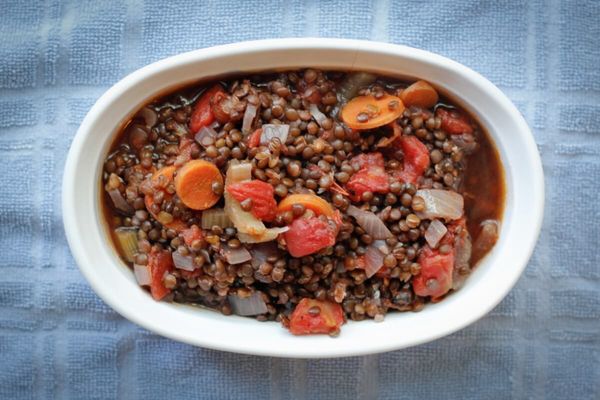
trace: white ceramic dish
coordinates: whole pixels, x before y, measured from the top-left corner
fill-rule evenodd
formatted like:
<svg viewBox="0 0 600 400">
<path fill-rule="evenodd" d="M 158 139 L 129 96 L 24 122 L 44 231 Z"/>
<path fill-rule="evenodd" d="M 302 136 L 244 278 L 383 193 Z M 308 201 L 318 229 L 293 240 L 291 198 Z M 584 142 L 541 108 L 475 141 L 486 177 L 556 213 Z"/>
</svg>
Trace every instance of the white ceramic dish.
<svg viewBox="0 0 600 400">
<path fill-rule="evenodd" d="M 519 278 L 534 248 L 541 226 L 544 204 L 544 182 L 540 158 L 530 130 L 517 109 L 501 91 L 482 76 L 460 64 L 435 54 L 403 46 L 364 41 L 312 39 L 281 39 L 238 43 L 194 51 L 165 59 L 133 72 L 109 89 L 95 104 L 84 119 L 71 146 L 65 168 L 63 186 L 63 214 L 65 230 L 71 250 L 83 274 L 100 297 L 124 317 L 158 334 L 191 344 L 217 349 L 250 354 L 292 357 L 330 357 L 358 355 L 399 349 L 433 340 L 459 330 L 482 317 L 501 301 Z M 368 321 L 347 323 L 338 338 L 333 339 L 325 335 L 295 337 L 277 323 L 262 323 L 252 319 L 233 316 L 227 317 L 212 311 L 154 301 L 149 294 L 138 286 L 131 271 L 121 262 L 111 244 L 101 220 L 99 182 L 103 160 L 118 128 L 140 105 L 166 89 L 203 78 L 225 73 L 303 67 L 311 66 L 329 69 L 376 71 L 384 74 L 423 78 L 447 92 L 474 114 L 491 135 L 500 153 L 505 173 L 507 196 L 500 238 L 493 250 L 482 260 L 463 288 L 440 303 L 427 305 L 420 313 L 389 313 L 383 323 Z"/>
</svg>

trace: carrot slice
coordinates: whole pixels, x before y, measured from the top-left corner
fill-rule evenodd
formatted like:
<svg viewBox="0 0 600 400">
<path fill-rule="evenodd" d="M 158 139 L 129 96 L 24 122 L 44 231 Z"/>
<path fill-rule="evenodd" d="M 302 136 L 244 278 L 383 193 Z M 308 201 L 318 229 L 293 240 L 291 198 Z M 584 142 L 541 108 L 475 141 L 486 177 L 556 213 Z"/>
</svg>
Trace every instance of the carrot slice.
<svg viewBox="0 0 600 400">
<path fill-rule="evenodd" d="M 166 166 L 157 171 L 152 175 L 151 179 L 154 186 L 158 186 L 160 182 L 161 176 L 163 176 L 165 180 L 165 187 L 169 185 L 173 181 L 173 177 L 176 170 L 176 166 Z M 173 229 L 179 232 L 187 228 L 187 224 L 179 219 L 174 219 L 173 221 L 163 225 L 168 228 Z M 147 211 L 154 217 L 154 219 L 158 220 L 158 215 L 152 211 L 153 207 L 155 203 L 152 195 L 145 195 L 144 200 Z M 164 193 L 166 198 L 173 197 L 165 191 Z"/>
<path fill-rule="evenodd" d="M 279 203 L 278 208 L 279 213 L 291 210 L 294 204 L 302 204 L 306 209 L 310 209 L 318 215 L 324 215 L 331 218 L 334 214 L 334 209 L 327 201 L 320 197 L 312 194 L 292 194 L 287 196 Z"/>
<path fill-rule="evenodd" d="M 175 189 L 177 194 L 183 203 L 188 207 L 195 210 L 203 210 L 211 207 L 218 202 L 220 197 L 213 192 L 212 187 L 213 183 L 219 183 L 223 186 L 223 178 L 219 170 L 213 163 L 203 160 L 192 160 L 187 163 L 179 170 L 175 179 Z"/>
<path fill-rule="evenodd" d="M 434 106 L 438 101 L 439 97 L 437 91 L 426 81 L 421 80 L 412 84 L 402 92 L 401 97 L 406 106 L 416 106 L 424 108 L 429 108 Z"/>
<path fill-rule="evenodd" d="M 401 116 L 405 108 L 402 100 L 398 97 L 385 94 L 382 98 L 377 99 L 373 96 L 360 96 L 356 97 L 346 104 L 342 110 L 342 118 L 348 127 L 358 130 L 364 130 L 376 128 L 390 123 Z"/>
</svg>

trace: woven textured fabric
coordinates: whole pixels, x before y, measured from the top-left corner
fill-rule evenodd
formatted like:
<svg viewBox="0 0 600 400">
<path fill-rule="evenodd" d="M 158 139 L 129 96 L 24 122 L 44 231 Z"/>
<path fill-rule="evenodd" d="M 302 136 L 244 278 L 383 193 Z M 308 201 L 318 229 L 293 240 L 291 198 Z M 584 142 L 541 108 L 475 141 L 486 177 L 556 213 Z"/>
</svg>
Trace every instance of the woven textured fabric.
<svg viewBox="0 0 600 400">
<path fill-rule="evenodd" d="M 600 173 L 600 1 L 535 0 L 531 1 L 393 1 L 361 0 L 312 1 L 296 0 L 259 1 L 59 0 L 1 0 L 0 9 L 0 248 L 0 399 L 72 398 L 77 399 L 291 399 L 377 398 L 386 399 L 600 399 L 600 220 L 598 186 Z M 93 293 L 70 256 L 61 221 L 60 190 L 65 157 L 76 129 L 90 106 L 107 88 L 128 73 L 152 61 L 187 50 L 252 38 L 319 36 L 370 39 L 420 47 L 453 58 L 487 76 L 513 100 L 532 128 L 543 160 L 547 189 L 545 219 L 540 240 L 524 275 L 505 300 L 483 320 L 448 337 L 421 346 L 380 355 L 328 360 L 296 360 L 246 356 L 191 347 L 154 335 L 121 318 Z"/>
</svg>

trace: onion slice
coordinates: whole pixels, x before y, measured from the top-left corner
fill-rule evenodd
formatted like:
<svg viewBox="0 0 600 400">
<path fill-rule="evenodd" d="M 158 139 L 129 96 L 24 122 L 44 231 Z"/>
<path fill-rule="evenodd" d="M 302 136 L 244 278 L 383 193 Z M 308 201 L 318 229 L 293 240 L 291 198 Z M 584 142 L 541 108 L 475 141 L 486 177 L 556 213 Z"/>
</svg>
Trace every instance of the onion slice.
<svg viewBox="0 0 600 400">
<path fill-rule="evenodd" d="M 456 135 L 450 135 L 452 142 L 466 154 L 468 155 L 472 153 L 476 150 L 478 145 L 475 139 L 474 135 L 467 133 Z"/>
<path fill-rule="evenodd" d="M 214 144 L 217 136 L 217 132 L 211 127 L 204 126 L 200 130 L 195 136 L 194 138 L 197 143 L 206 148 Z"/>
<path fill-rule="evenodd" d="M 390 253 L 390 249 L 386 241 L 382 240 L 376 240 L 371 244 L 375 247 L 385 255 L 391 254 Z"/>
<path fill-rule="evenodd" d="M 188 271 L 194 271 L 196 268 L 193 261 L 193 257 L 191 255 L 185 256 L 181 255 L 178 251 L 174 251 L 173 253 L 172 251 L 172 256 L 173 262 L 176 268 Z"/>
<path fill-rule="evenodd" d="M 455 253 L 452 284 L 452 288 L 455 290 L 459 289 L 464 283 L 468 275 L 466 272 L 470 271 L 470 260 L 472 253 L 472 241 L 467 229 L 462 229 L 456 236 L 454 246 Z"/>
<path fill-rule="evenodd" d="M 144 121 L 145 126 L 149 128 L 151 128 L 155 125 L 158 120 L 158 116 L 156 112 L 152 109 L 148 107 L 143 107 L 138 113 L 138 117 L 141 117 Z"/>
<path fill-rule="evenodd" d="M 243 163 L 231 163 L 227 169 L 226 178 L 227 184 L 232 184 L 237 183 L 248 180 L 252 179 L 252 164 L 248 162 Z"/>
<path fill-rule="evenodd" d="M 326 115 L 320 111 L 317 105 L 313 103 L 311 103 L 309 107 L 309 110 L 312 116 L 319 125 L 320 126 L 322 126 L 323 122 L 327 119 Z"/>
<path fill-rule="evenodd" d="M 357 222 L 365 231 L 368 234 L 374 239 L 385 239 L 390 237 L 393 235 L 381 219 L 377 215 L 372 212 L 362 210 L 352 205 L 347 208 L 347 214 L 355 218 Z"/>
<path fill-rule="evenodd" d="M 252 316 L 266 313 L 268 311 L 266 304 L 263 299 L 259 292 L 254 292 L 248 297 L 243 298 L 237 295 L 229 295 L 228 299 L 233 311 L 236 315 L 245 316 Z"/>
<path fill-rule="evenodd" d="M 447 232 L 447 228 L 442 222 L 437 219 L 433 219 L 430 224 L 424 235 L 427 242 L 431 248 L 435 248 L 438 246 L 439 242 L 444 236 Z"/>
<path fill-rule="evenodd" d="M 463 215 L 464 201 L 463 196 L 453 191 L 438 189 L 424 189 L 416 191 L 416 195 L 422 198 L 425 203 L 425 210 L 415 213 L 422 219 L 428 219 L 443 218 L 447 220 L 454 220 L 459 218 Z"/>
<path fill-rule="evenodd" d="M 238 233 L 243 233 L 255 236 L 260 236 L 264 234 L 267 229 L 261 220 L 257 219 L 254 215 L 242 209 L 240 203 L 236 200 L 225 190 L 224 196 L 225 202 L 225 206 L 224 210 L 231 221 L 238 231 Z M 235 164 L 231 163 L 227 171 L 226 176 L 225 186 L 251 179 L 252 164 L 248 163 L 241 163 Z"/>
<path fill-rule="evenodd" d="M 243 118 L 242 128 L 242 132 L 244 135 L 249 134 L 252 130 L 252 124 L 257 113 L 258 109 L 256 105 L 249 103 L 248 104 L 245 110 Z"/>
<path fill-rule="evenodd" d="M 368 246 L 365 253 L 365 261 L 366 265 L 365 270 L 367 278 L 371 277 L 380 270 L 383 266 L 384 259 L 385 255 L 378 248 L 372 244 L 372 245 Z"/>
<path fill-rule="evenodd" d="M 276 244 L 272 242 L 261 243 L 254 245 L 250 250 L 252 256 L 251 263 L 253 267 L 257 268 L 265 262 L 271 257 L 276 257 L 280 254 Z"/>
<path fill-rule="evenodd" d="M 221 253 L 225 258 L 228 263 L 234 265 L 243 263 L 251 260 L 252 256 L 246 248 L 242 246 L 237 248 L 233 248 L 225 244 L 221 246 Z"/>
<path fill-rule="evenodd" d="M 474 247 L 474 251 L 478 254 L 484 254 L 488 252 L 494 245 L 497 242 L 499 234 L 499 223 L 497 220 L 490 219 L 482 221 L 480 225 L 481 229 L 475 240 Z"/>
<path fill-rule="evenodd" d="M 277 125 L 273 124 L 266 124 L 262 126 L 262 131 L 260 139 L 260 145 L 267 145 L 271 140 L 271 139 L 276 137 L 279 138 L 282 144 L 285 144 L 287 140 L 289 131 L 289 125 L 285 124 L 281 124 Z"/>
<path fill-rule="evenodd" d="M 141 286 L 147 286 L 151 284 L 151 274 L 149 265 L 144 265 L 134 264 L 134 273 L 137 283 Z"/>
<path fill-rule="evenodd" d="M 134 211 L 133 207 L 127 203 L 127 202 L 119 190 L 115 188 L 108 191 L 108 193 L 116 209 L 120 211 L 126 215 L 133 215 Z"/>
<path fill-rule="evenodd" d="M 355 97 L 360 89 L 369 85 L 375 81 L 377 77 L 373 74 L 365 72 L 357 72 L 346 75 L 347 76 L 337 89 L 337 92 L 340 98 L 341 102 L 345 103 L 346 102 Z"/>
<path fill-rule="evenodd" d="M 289 229 L 289 227 L 277 227 L 273 228 L 265 229 L 265 232 L 259 235 L 253 235 L 241 232 L 238 232 L 238 239 L 243 243 L 249 243 L 247 244 L 269 242 L 277 239 L 278 235 L 287 232 Z"/>
</svg>

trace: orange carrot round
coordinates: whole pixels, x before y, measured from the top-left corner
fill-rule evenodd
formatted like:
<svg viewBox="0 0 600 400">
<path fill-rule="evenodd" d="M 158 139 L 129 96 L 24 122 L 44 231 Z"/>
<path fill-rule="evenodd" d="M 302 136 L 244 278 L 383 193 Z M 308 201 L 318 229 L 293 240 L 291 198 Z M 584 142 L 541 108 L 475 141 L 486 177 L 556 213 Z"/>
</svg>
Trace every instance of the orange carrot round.
<svg viewBox="0 0 600 400">
<path fill-rule="evenodd" d="M 401 116 L 405 108 L 402 100 L 398 97 L 385 94 L 382 98 L 377 99 L 373 96 L 359 96 L 354 98 L 343 107 L 341 115 L 343 120 L 349 128 L 359 130 L 364 130 L 376 128 L 390 123 Z"/>
<path fill-rule="evenodd" d="M 334 213 L 333 207 L 325 200 L 317 195 L 309 194 L 292 194 L 287 196 L 279 203 L 278 208 L 279 213 L 291 210 L 294 204 L 302 204 L 306 209 L 310 209 L 318 215 L 324 215 L 328 217 L 332 217 Z"/>
<path fill-rule="evenodd" d="M 432 108 L 438 101 L 439 97 L 437 91 L 426 81 L 421 80 L 412 84 L 402 92 L 401 97 L 406 106 L 416 106 L 424 108 Z"/>
<path fill-rule="evenodd" d="M 213 184 L 219 184 L 223 187 L 223 178 L 219 170 L 213 163 L 203 160 L 193 160 L 186 163 L 178 172 L 175 178 L 175 189 L 177 194 L 183 203 L 188 207 L 195 210 L 202 210 L 210 208 L 219 201 L 220 195 L 215 194 L 213 190 Z"/>
</svg>

